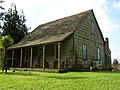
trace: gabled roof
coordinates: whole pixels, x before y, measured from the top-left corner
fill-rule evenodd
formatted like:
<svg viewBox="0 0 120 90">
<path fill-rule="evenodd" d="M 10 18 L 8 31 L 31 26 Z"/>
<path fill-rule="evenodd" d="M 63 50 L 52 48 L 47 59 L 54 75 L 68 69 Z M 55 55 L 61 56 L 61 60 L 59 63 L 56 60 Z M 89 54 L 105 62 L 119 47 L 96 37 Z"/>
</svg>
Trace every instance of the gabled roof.
<svg viewBox="0 0 120 90">
<path fill-rule="evenodd" d="M 48 23 L 40 25 L 29 34 L 19 42 L 17 43 L 19 44 L 16 44 L 8 48 L 8 49 L 17 48 L 29 46 L 38 45 L 47 43 L 61 41 L 73 33 L 77 28 L 78 27 L 80 26 L 80 22 L 84 19 L 83 18 L 87 16 L 91 13 L 93 13 L 93 12 L 92 8 L 91 10 L 86 11 L 78 14 L 62 18 Z"/>
</svg>

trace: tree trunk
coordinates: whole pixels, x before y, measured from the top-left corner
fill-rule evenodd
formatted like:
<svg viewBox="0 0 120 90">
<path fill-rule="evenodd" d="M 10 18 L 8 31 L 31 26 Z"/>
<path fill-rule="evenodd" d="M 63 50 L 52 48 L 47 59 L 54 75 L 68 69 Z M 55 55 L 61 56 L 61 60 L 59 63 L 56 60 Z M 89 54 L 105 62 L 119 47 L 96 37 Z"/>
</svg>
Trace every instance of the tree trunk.
<svg viewBox="0 0 120 90">
<path fill-rule="evenodd" d="M 5 46 L 5 72 L 7 75 L 7 48 Z"/>
</svg>

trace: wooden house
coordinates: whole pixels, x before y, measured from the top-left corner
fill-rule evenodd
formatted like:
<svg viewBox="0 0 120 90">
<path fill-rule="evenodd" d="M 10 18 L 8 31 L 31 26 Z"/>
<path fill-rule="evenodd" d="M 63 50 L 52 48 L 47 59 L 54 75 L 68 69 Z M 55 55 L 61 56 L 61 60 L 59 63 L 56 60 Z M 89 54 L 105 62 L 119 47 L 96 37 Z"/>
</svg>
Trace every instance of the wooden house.
<svg viewBox="0 0 120 90">
<path fill-rule="evenodd" d="M 89 68 L 98 64 L 105 66 L 110 66 L 111 64 L 111 51 L 110 53 L 108 38 L 104 39 L 94 14 L 93 10 L 89 10 L 78 14 L 66 17 L 50 22 L 40 25 L 36 28 L 29 34 L 19 42 L 16 44 L 8 48 L 8 65 L 9 67 L 28 68 L 56 68 L 60 69 L 61 68 L 70 69 L 74 69 Z"/>
</svg>

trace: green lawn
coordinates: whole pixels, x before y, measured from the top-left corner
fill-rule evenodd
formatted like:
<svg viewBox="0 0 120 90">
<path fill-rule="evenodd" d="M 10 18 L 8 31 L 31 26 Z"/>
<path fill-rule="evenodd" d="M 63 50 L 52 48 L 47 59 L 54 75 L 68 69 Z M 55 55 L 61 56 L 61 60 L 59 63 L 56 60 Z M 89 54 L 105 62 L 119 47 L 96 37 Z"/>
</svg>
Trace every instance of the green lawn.
<svg viewBox="0 0 120 90">
<path fill-rule="evenodd" d="M 120 90 L 120 73 L 114 72 L 76 72 L 60 73 L 62 74 L 57 73 L 53 73 L 37 72 L 31 72 L 31 76 L 28 71 L 17 71 L 13 73 L 12 71 L 9 71 L 8 74 L 5 74 L 0 71 L 0 90 Z"/>
</svg>

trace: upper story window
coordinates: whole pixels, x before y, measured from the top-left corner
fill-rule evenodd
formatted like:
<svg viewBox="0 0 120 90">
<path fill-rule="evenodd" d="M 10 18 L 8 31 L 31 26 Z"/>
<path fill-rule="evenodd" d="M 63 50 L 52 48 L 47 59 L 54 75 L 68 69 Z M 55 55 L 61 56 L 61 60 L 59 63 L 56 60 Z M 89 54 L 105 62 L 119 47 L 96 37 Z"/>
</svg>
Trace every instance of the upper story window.
<svg viewBox="0 0 120 90">
<path fill-rule="evenodd" d="M 92 23 L 92 31 L 93 35 L 95 31 L 94 24 L 95 23 Z"/>
<path fill-rule="evenodd" d="M 87 46 L 85 45 L 83 45 L 82 50 L 83 51 L 82 54 L 83 55 L 83 59 L 87 59 Z"/>
<path fill-rule="evenodd" d="M 98 60 L 101 60 L 101 56 L 100 58 L 101 53 L 100 48 L 97 49 L 98 55 Z"/>
</svg>

